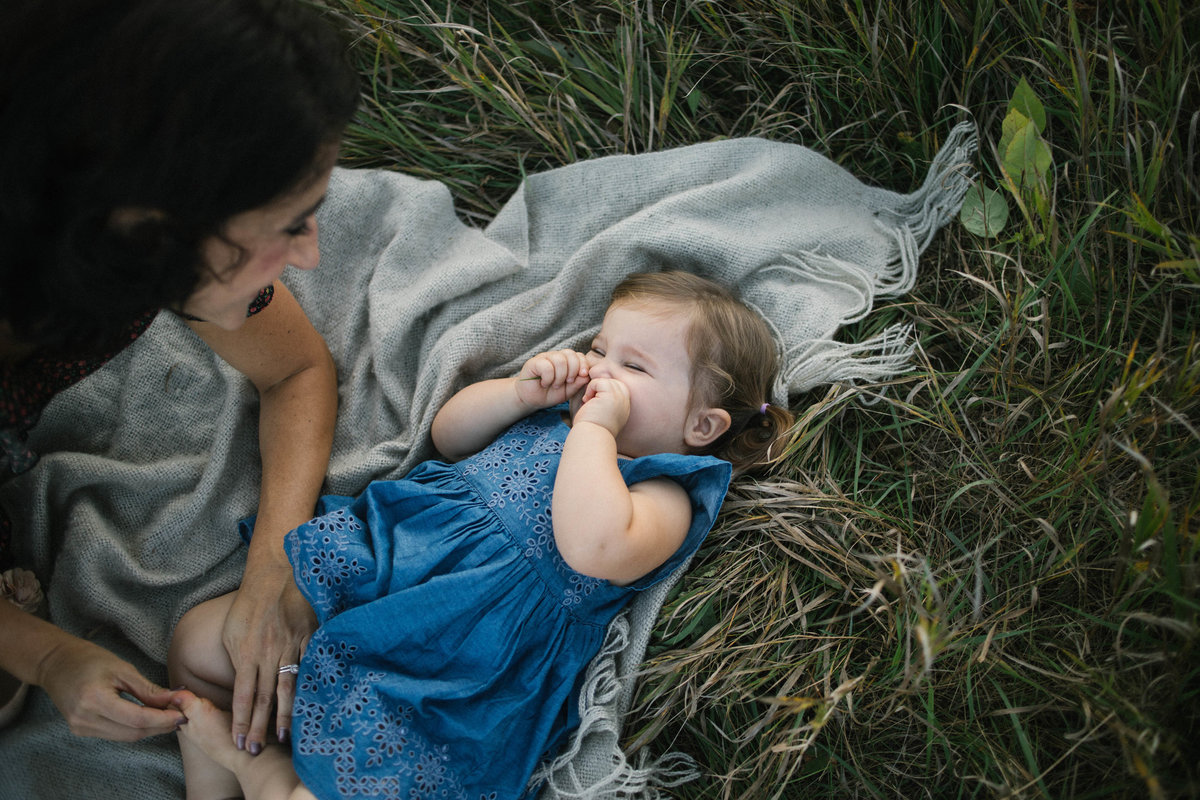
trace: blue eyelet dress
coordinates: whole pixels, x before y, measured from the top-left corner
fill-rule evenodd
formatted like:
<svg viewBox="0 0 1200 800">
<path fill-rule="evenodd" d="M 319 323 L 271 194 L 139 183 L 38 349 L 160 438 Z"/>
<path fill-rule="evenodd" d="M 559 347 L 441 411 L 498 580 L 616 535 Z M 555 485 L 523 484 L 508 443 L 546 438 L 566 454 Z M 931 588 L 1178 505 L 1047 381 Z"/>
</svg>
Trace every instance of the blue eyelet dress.
<svg viewBox="0 0 1200 800">
<path fill-rule="evenodd" d="M 633 594 L 662 579 L 696 551 L 715 520 L 730 481 L 731 465 L 713 457 L 664 454 L 619 462 L 626 484 L 666 475 L 681 484 L 693 499 L 693 521 L 683 545 L 665 564 L 632 585 L 621 587 L 573 571 L 558 554 L 552 533 L 551 502 L 555 473 L 567 432 L 560 405 L 520 421 L 485 450 L 456 464 L 424 462 L 402 480 L 373 482 L 359 498 L 322 497 L 318 517 L 287 535 L 286 544 L 299 585 L 321 622 L 305 651 L 298 678 L 293 725 L 293 761 L 304 784 L 322 800 L 346 797 L 460 798 L 467 800 L 510 800 L 525 796 L 530 775 L 542 759 L 553 755 L 577 722 L 577 693 L 585 668 L 601 646 L 607 625 Z"/>
</svg>

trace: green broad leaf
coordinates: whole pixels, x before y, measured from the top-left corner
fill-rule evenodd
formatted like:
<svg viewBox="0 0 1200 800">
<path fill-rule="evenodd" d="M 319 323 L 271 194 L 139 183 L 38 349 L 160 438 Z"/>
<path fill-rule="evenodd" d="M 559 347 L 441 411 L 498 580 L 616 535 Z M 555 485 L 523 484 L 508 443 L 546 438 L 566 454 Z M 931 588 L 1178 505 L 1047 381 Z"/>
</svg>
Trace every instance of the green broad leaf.
<svg viewBox="0 0 1200 800">
<path fill-rule="evenodd" d="M 1009 104 L 1009 111 L 1016 110 L 1035 123 L 1037 127 L 1038 133 L 1045 131 L 1047 122 L 1045 108 L 1024 77 L 1022 77 L 1015 89 Z"/>
<path fill-rule="evenodd" d="M 1009 212 L 1007 203 L 1002 195 L 977 182 L 967 191 L 959 215 L 960 222 L 971 233 L 981 237 L 996 237 L 1005 226 Z"/>
<path fill-rule="evenodd" d="M 1030 119 L 1019 111 L 1011 108 L 1006 115 L 1002 123 L 1002 132 L 998 147 L 998 151 L 1003 157 L 1018 132 L 1030 124 Z"/>
<path fill-rule="evenodd" d="M 1048 175 L 1052 161 L 1049 146 L 1040 136 L 1035 124 L 1030 120 L 1017 131 L 1003 154 L 1003 167 L 1019 186 L 1026 186 L 1041 182 Z"/>
</svg>

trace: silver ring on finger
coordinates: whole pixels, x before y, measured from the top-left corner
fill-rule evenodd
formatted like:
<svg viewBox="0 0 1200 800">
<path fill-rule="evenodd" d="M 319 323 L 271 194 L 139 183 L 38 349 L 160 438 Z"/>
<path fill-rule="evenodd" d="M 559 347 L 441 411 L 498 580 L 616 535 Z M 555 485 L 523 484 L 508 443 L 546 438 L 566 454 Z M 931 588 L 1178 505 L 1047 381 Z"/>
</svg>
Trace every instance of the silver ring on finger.
<svg viewBox="0 0 1200 800">
<path fill-rule="evenodd" d="M 278 670 L 278 674 L 281 675 L 288 674 L 297 675 L 299 671 L 299 664 L 296 663 L 281 665 Z"/>
</svg>

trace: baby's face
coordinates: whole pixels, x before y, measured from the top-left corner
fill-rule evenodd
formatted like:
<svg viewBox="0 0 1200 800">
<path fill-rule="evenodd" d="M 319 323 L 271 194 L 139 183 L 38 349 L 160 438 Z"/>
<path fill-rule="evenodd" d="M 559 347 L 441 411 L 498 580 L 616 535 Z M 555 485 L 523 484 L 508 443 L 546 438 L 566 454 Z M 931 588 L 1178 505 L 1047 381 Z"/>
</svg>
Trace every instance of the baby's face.
<svg viewBox="0 0 1200 800">
<path fill-rule="evenodd" d="M 685 436 L 690 415 L 691 365 L 686 339 L 691 320 L 690 315 L 678 307 L 666 306 L 653 307 L 636 301 L 623 301 L 610 307 L 587 355 L 590 378 L 612 378 L 627 386 L 630 399 L 630 411 L 628 421 L 617 437 L 618 453 L 630 457 L 667 452 L 688 453 Z M 576 396 L 571 403 L 572 414 L 578 409 L 580 398 Z"/>
</svg>

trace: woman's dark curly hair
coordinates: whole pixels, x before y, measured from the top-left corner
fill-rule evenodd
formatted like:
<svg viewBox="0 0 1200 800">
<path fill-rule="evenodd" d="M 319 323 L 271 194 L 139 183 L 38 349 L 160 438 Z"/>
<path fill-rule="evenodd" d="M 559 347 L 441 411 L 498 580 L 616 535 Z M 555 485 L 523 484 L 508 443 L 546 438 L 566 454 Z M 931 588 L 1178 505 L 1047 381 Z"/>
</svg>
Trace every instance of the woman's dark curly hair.
<svg viewBox="0 0 1200 800">
<path fill-rule="evenodd" d="M 360 80 L 346 59 L 346 43 L 324 18 L 296 0 L 4 0 L 0 5 L 0 318 L 19 342 L 47 349 L 103 344 L 144 311 L 181 306 L 209 268 L 199 254 L 202 240 L 220 234 L 229 218 L 302 188 L 319 173 L 318 155 L 337 143 L 358 104 Z M 144 211 L 136 225 L 113 226 L 117 209 Z"/>
</svg>

